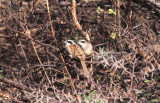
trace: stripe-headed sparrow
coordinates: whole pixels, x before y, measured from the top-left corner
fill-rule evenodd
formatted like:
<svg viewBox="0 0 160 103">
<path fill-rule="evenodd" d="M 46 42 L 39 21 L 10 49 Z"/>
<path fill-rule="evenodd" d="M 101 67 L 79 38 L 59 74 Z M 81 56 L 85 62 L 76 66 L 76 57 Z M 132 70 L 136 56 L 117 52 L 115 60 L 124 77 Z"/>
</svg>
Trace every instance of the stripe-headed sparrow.
<svg viewBox="0 0 160 103">
<path fill-rule="evenodd" d="M 80 45 L 87 56 L 94 54 L 94 52 L 93 47 L 91 43 L 84 39 L 80 39 L 77 43 L 79 44 L 77 45 Z"/>
<path fill-rule="evenodd" d="M 89 77 L 89 72 L 85 63 L 85 57 L 86 57 L 84 52 L 83 49 L 72 40 L 67 40 L 63 43 L 65 43 L 65 47 L 66 49 L 69 53 L 71 58 L 74 57 L 74 58 L 78 58 L 80 61 L 82 65 L 84 72 L 85 76 L 88 77 Z"/>
</svg>

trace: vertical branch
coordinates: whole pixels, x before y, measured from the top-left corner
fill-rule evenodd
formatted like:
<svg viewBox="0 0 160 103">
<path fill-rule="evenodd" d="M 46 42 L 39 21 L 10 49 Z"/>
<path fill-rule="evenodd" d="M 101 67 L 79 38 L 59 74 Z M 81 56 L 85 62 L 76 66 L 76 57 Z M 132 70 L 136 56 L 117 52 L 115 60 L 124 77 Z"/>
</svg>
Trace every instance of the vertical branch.
<svg viewBox="0 0 160 103">
<path fill-rule="evenodd" d="M 117 16 L 118 16 L 118 36 L 119 36 L 119 43 L 120 43 L 120 48 L 119 48 L 122 53 L 122 49 L 121 48 L 124 47 L 122 46 L 122 40 L 121 40 L 121 15 L 120 15 L 120 0 L 117 0 L 117 7 L 119 8 L 117 9 Z M 122 1 L 121 2 L 122 2 Z M 122 3 L 123 4 L 123 3 Z"/>
<path fill-rule="evenodd" d="M 81 31 L 82 31 L 82 28 L 80 24 L 77 19 L 76 8 L 76 1 L 74 0 L 72 0 L 72 12 L 73 20 L 77 28 Z"/>
<path fill-rule="evenodd" d="M 118 19 L 118 33 L 119 31 L 118 36 L 121 37 L 121 18 L 120 11 L 121 10 L 117 9 Z M 117 7 L 120 8 L 120 0 L 117 0 Z"/>
<path fill-rule="evenodd" d="M 51 18 L 50 14 L 50 10 L 48 0 L 46 0 L 47 5 L 47 9 L 49 18 L 50 23 L 52 32 L 52 34 L 55 40 L 56 40 L 55 35 L 55 30 L 53 28 Z"/>
<path fill-rule="evenodd" d="M 89 34 L 84 31 L 82 31 L 82 27 L 78 21 L 76 11 L 76 1 L 74 0 L 72 0 L 72 12 L 73 20 L 75 24 L 75 25 L 78 29 L 78 31 L 79 29 L 84 36 L 85 36 L 88 41 L 90 41 L 90 39 Z"/>
<path fill-rule="evenodd" d="M 65 66 L 65 68 L 69 77 L 74 90 L 78 101 L 81 103 L 81 99 L 77 93 L 77 91 L 74 85 L 74 83 L 69 72 L 67 68 L 67 66 Z M 60 53 L 62 61 L 64 62 L 62 63 L 65 63 L 64 59 L 61 53 Z"/>
<path fill-rule="evenodd" d="M 126 13 L 127 15 L 128 25 L 130 33 L 130 37 L 132 40 L 133 36 L 132 23 L 131 20 L 131 6 L 132 0 L 129 0 L 128 3 Z M 134 82 L 133 78 L 134 74 L 134 67 L 136 66 L 133 66 L 133 68 L 131 76 L 131 83 L 129 93 L 130 91 L 130 99 L 131 97 L 134 102 L 135 100 L 135 96 L 133 95 L 135 95 L 133 91 L 135 91 L 134 88 L 134 84 L 133 86 Z M 133 42 L 133 40 L 130 41 Z M 137 44 L 136 41 L 135 43 Z M 134 64 L 135 64 L 135 63 L 134 62 Z"/>
<path fill-rule="evenodd" d="M 129 2 L 127 6 L 126 14 L 127 14 L 128 25 L 130 33 L 130 37 L 134 36 L 133 35 L 132 25 L 131 20 L 131 6 L 132 0 L 127 1 Z"/>
</svg>

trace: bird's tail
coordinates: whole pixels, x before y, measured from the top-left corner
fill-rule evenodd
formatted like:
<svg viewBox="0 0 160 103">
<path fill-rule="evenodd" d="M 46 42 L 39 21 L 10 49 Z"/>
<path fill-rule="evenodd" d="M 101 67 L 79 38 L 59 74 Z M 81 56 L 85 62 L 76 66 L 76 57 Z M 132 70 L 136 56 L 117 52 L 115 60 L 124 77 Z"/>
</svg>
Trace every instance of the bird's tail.
<svg viewBox="0 0 160 103">
<path fill-rule="evenodd" d="M 90 74 L 85 63 L 85 60 L 81 60 L 81 62 L 84 72 L 84 74 L 88 79 Z"/>
</svg>

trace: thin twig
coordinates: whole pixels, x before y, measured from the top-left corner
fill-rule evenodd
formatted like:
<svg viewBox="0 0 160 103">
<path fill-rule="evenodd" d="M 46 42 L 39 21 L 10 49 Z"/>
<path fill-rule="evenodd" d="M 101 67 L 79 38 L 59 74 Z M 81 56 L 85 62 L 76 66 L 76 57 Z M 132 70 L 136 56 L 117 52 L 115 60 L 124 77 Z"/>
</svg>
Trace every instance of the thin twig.
<svg viewBox="0 0 160 103">
<path fill-rule="evenodd" d="M 17 88 L 23 90 L 30 92 L 31 92 L 33 91 L 24 85 L 17 83 L 12 80 L 9 80 L 5 78 L 1 79 L 0 77 L 0 82 L 2 82 Z"/>
<path fill-rule="evenodd" d="M 42 63 L 40 58 L 39 57 L 39 56 L 35 47 L 35 45 L 33 41 L 31 41 L 34 51 L 40 64 L 43 65 L 43 63 Z M 49 83 L 51 86 L 51 82 L 47 73 L 44 67 L 42 67 L 44 71 L 45 75 L 46 76 Z M 30 36 L 32 38 L 30 34 L 30 29 L 29 31 L 27 27 L 26 34 L 27 32 L 28 36 Z"/>
</svg>

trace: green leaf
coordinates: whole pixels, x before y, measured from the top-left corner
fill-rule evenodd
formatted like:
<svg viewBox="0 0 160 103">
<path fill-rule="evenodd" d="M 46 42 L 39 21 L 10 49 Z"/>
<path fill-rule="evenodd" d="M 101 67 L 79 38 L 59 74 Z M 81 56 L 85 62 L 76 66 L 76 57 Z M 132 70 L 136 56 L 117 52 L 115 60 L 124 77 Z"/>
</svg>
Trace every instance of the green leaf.
<svg viewBox="0 0 160 103">
<path fill-rule="evenodd" d="M 109 14 L 113 14 L 116 15 L 116 13 L 113 9 L 109 9 Z"/>
<path fill-rule="evenodd" d="M 96 90 L 94 90 L 89 94 L 96 94 Z"/>
<path fill-rule="evenodd" d="M 0 70 L 0 73 L 4 72 L 4 70 Z"/>
<path fill-rule="evenodd" d="M 117 76 L 120 81 L 120 79 L 121 77 L 118 75 Z"/>
<path fill-rule="evenodd" d="M 98 77 L 97 81 L 100 81 L 101 80 L 101 76 L 99 77 Z"/>
<path fill-rule="evenodd" d="M 158 102 L 158 99 L 152 99 L 152 103 L 157 102 Z"/>
<path fill-rule="evenodd" d="M 101 10 L 100 6 L 98 6 L 96 11 L 99 15 L 100 13 L 100 8 Z"/>
<path fill-rule="evenodd" d="M 142 93 L 145 93 L 147 91 L 144 89 L 142 89 Z"/>
<path fill-rule="evenodd" d="M 114 39 L 116 38 L 116 33 L 114 32 L 111 33 L 111 38 Z"/>
<path fill-rule="evenodd" d="M 91 0 L 87 0 L 86 3 L 89 3 L 90 1 Z"/>
<path fill-rule="evenodd" d="M 147 83 L 151 81 L 150 80 L 146 80 L 143 82 Z"/>
</svg>

